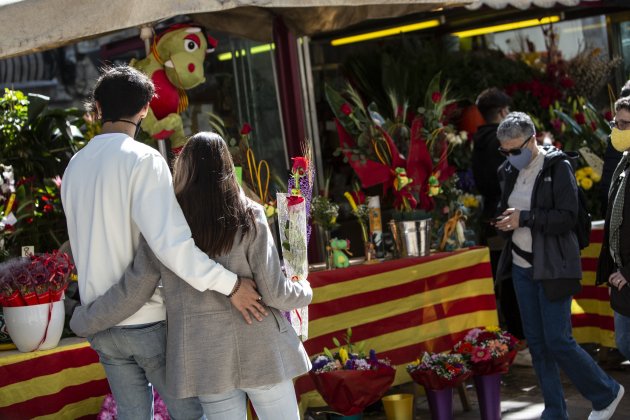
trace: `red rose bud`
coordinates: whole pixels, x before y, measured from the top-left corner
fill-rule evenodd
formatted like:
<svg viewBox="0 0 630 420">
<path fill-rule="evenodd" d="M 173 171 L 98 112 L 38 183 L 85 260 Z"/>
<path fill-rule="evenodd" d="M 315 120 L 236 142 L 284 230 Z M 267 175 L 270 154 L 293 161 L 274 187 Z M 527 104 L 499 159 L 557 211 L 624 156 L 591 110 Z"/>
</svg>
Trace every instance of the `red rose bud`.
<svg viewBox="0 0 630 420">
<path fill-rule="evenodd" d="M 300 196 L 288 196 L 287 199 L 288 207 L 294 206 L 303 202 L 304 202 L 304 197 Z"/>
<path fill-rule="evenodd" d="M 49 204 L 46 204 L 43 208 L 43 212 L 45 213 L 49 213 L 53 211 L 53 206 Z"/>
<path fill-rule="evenodd" d="M 250 124 L 246 123 L 245 123 L 242 128 L 240 134 L 243 135 L 247 135 L 251 133 L 252 129 Z"/>
<path fill-rule="evenodd" d="M 442 97 L 442 95 L 441 93 L 436 91 L 437 92 L 433 92 L 431 98 L 434 103 L 436 103 L 440 101 Z"/>
<path fill-rule="evenodd" d="M 341 105 L 340 109 L 341 111 L 344 115 L 348 116 L 353 113 L 351 106 L 347 103 L 345 103 Z"/>
<path fill-rule="evenodd" d="M 291 159 L 293 160 L 292 172 L 301 174 L 302 175 L 305 173 L 308 167 L 308 161 L 309 160 L 304 157 L 296 157 Z"/>
<path fill-rule="evenodd" d="M 576 113 L 574 116 L 575 119 L 578 124 L 583 125 L 586 123 L 585 115 L 582 113 Z"/>
</svg>

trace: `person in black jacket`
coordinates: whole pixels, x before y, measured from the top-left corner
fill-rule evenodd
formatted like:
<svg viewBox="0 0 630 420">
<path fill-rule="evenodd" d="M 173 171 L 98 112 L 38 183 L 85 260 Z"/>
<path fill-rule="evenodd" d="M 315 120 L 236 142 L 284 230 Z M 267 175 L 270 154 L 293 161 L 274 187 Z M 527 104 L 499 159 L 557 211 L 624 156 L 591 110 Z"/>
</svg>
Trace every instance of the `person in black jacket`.
<svg viewBox="0 0 630 420">
<path fill-rule="evenodd" d="M 504 156 L 498 152 L 499 144 L 496 134 L 500 122 L 509 114 L 512 101 L 511 97 L 501 90 L 494 87 L 482 91 L 477 98 L 476 104 L 486 123 L 478 128 L 473 138 L 472 171 L 477 189 L 483 197 L 482 225 L 480 235 L 480 243 L 489 247 L 492 271 L 495 282 L 495 289 L 499 302 L 499 310 L 505 322 L 506 329 L 517 338 L 522 341 L 522 345 L 526 346 L 521 320 L 511 277 L 507 278 L 501 282 L 496 281 L 496 269 L 504 242 L 503 238 L 499 235 L 491 222 L 496 214 L 501 192 L 497 176 L 498 169 L 505 160 Z"/>
<path fill-rule="evenodd" d="M 558 368 L 562 369 L 582 395 L 590 401 L 593 409 L 588 420 L 607 420 L 612 416 L 624 393 L 624 388 L 601 369 L 590 356 L 573 339 L 571 331 L 571 307 L 572 295 L 580 290 L 581 271 L 580 250 L 574 230 L 578 212 L 578 193 L 573 168 L 566 154 L 552 147 L 539 147 L 535 141 L 535 130 L 532 120 L 525 113 L 515 112 L 508 115 L 498 127 L 497 136 L 501 145 L 500 150 L 508 159 L 499 169 L 499 180 L 502 192 L 499 207 L 501 214 L 495 226 L 506 235 L 506 244 L 499 262 L 497 274 L 500 278 L 511 274 L 533 363 L 543 394 L 545 406 L 541 419 L 569 419 Z"/>
<path fill-rule="evenodd" d="M 608 198 L 609 189 L 614 171 L 622 157 L 622 152 L 618 151 L 613 147 L 609 137 L 604 156 L 604 161 L 601 180 L 599 184 L 599 190 L 603 214 L 606 214 L 607 210 Z M 630 96 L 630 79 L 624 85 L 620 93 L 619 99 Z"/>
<path fill-rule="evenodd" d="M 628 151 L 630 147 L 630 96 L 618 100 L 615 104 L 615 118 L 612 124 L 611 142 L 615 149 L 623 153 L 622 157 L 611 178 L 611 183 L 608 198 L 608 207 L 605 220 L 604 235 L 597 269 L 596 284 L 608 284 L 610 288 L 610 300 L 614 313 L 615 333 L 617 348 L 625 358 L 630 358 L 630 284 L 630 226 L 630 182 L 626 181 L 630 173 L 630 164 Z"/>
</svg>

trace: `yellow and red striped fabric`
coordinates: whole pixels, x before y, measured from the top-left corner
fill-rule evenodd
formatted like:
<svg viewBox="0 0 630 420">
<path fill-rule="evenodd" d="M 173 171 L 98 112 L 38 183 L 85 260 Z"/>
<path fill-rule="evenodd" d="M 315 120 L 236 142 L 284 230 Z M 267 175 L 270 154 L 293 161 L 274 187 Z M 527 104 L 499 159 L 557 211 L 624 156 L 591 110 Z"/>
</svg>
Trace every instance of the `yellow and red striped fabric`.
<svg viewBox="0 0 630 420">
<path fill-rule="evenodd" d="M 425 351 L 443 351 L 449 349 L 471 328 L 498 324 L 495 298 L 488 249 L 482 247 L 449 253 L 441 253 L 426 257 L 394 260 L 375 264 L 367 264 L 336 270 L 310 273 L 309 280 L 314 290 L 314 299 L 309 308 L 309 339 L 304 343 L 309 355 L 321 353 L 324 347 L 333 348 L 332 338 L 337 337 L 341 342 L 347 327 L 352 327 L 352 340 L 357 343 L 365 340 L 365 349 L 375 349 L 380 357 L 387 357 L 397 366 L 396 385 L 411 380 L 405 370 L 406 365 L 415 360 Z M 302 376 L 296 382 L 296 388 L 302 408 L 325 405 L 308 376 Z"/>
<path fill-rule="evenodd" d="M 104 371 L 96 353 L 92 350 L 88 343 L 80 339 L 65 339 L 63 344 L 54 349 L 29 353 L 20 353 L 16 351 L 0 353 L 0 418 L 4 420 L 20 420 L 25 419 L 54 420 L 93 418 L 98 414 L 104 396 L 110 392 Z"/>
<path fill-rule="evenodd" d="M 589 246 L 582 251 L 582 266 L 583 272 L 582 291 L 574 297 L 572 305 L 572 313 L 573 335 L 578 343 L 594 343 L 609 347 L 615 347 L 614 324 L 613 312 L 610 306 L 608 288 L 603 286 L 595 287 L 595 280 L 597 265 L 603 238 L 603 228 L 594 228 L 591 233 L 591 241 Z"/>
</svg>

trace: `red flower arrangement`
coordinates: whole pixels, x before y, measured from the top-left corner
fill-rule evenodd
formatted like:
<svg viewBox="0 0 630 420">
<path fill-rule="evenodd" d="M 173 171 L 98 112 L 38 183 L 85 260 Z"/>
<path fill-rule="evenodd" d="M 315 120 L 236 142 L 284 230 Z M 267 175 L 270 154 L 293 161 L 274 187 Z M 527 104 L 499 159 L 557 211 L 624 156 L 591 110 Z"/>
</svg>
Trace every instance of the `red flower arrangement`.
<svg viewBox="0 0 630 420">
<path fill-rule="evenodd" d="M 407 371 L 415 382 L 431 390 L 438 390 L 457 387 L 473 374 L 468 367 L 465 359 L 461 354 L 455 353 L 448 354 L 442 353 L 425 353 L 422 358 L 407 366 Z"/>
<path fill-rule="evenodd" d="M 454 351 L 463 355 L 465 359 L 469 362 L 471 369 L 475 375 L 487 375 L 497 373 L 503 373 L 507 372 L 516 355 L 517 351 L 515 347 L 518 341 L 513 335 L 498 328 L 489 327 L 484 329 L 475 328 L 469 331 L 463 340 L 457 343 L 454 347 Z"/>
<path fill-rule="evenodd" d="M 68 285 L 70 274 L 74 268 L 68 255 L 54 250 L 52 253 L 10 260 L 0 265 L 0 305 L 6 307 L 12 307 L 34 305 L 59 301 Z"/>
</svg>

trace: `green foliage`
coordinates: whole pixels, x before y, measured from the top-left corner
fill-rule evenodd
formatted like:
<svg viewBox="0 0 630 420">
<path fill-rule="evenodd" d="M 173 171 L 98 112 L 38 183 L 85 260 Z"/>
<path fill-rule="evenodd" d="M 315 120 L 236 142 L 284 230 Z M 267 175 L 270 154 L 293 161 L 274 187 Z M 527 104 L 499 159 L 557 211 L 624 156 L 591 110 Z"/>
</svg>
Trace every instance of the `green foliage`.
<svg viewBox="0 0 630 420">
<path fill-rule="evenodd" d="M 5 94 L 0 100 L 0 162 L 12 165 L 17 177 L 30 177 L 34 176 L 38 179 L 60 175 L 71 157 L 84 145 L 83 136 L 79 127 L 84 126 L 83 113 L 75 108 L 65 109 L 48 109 L 49 98 L 41 95 L 30 94 L 26 96 L 20 92 L 5 89 Z"/>
<path fill-rule="evenodd" d="M 12 166 L 16 181 L 15 204 L 11 211 L 17 220 L 12 226 L 4 227 L 1 234 L 4 240 L 0 258 L 19 255 L 22 246 L 34 245 L 36 252 L 45 252 L 58 248 L 67 238 L 65 218 L 61 204 L 59 187 L 61 182 L 60 176 L 71 158 L 85 143 L 80 127 L 85 127 L 83 113 L 76 109 L 52 109 L 48 107 L 49 98 L 33 94 L 25 95 L 21 92 L 5 89 L 5 93 L 0 99 L 0 163 Z M 4 192 L 4 203 L 9 201 L 10 193 Z M 6 208 L 2 207 L 2 216 L 7 217 Z"/>
</svg>

